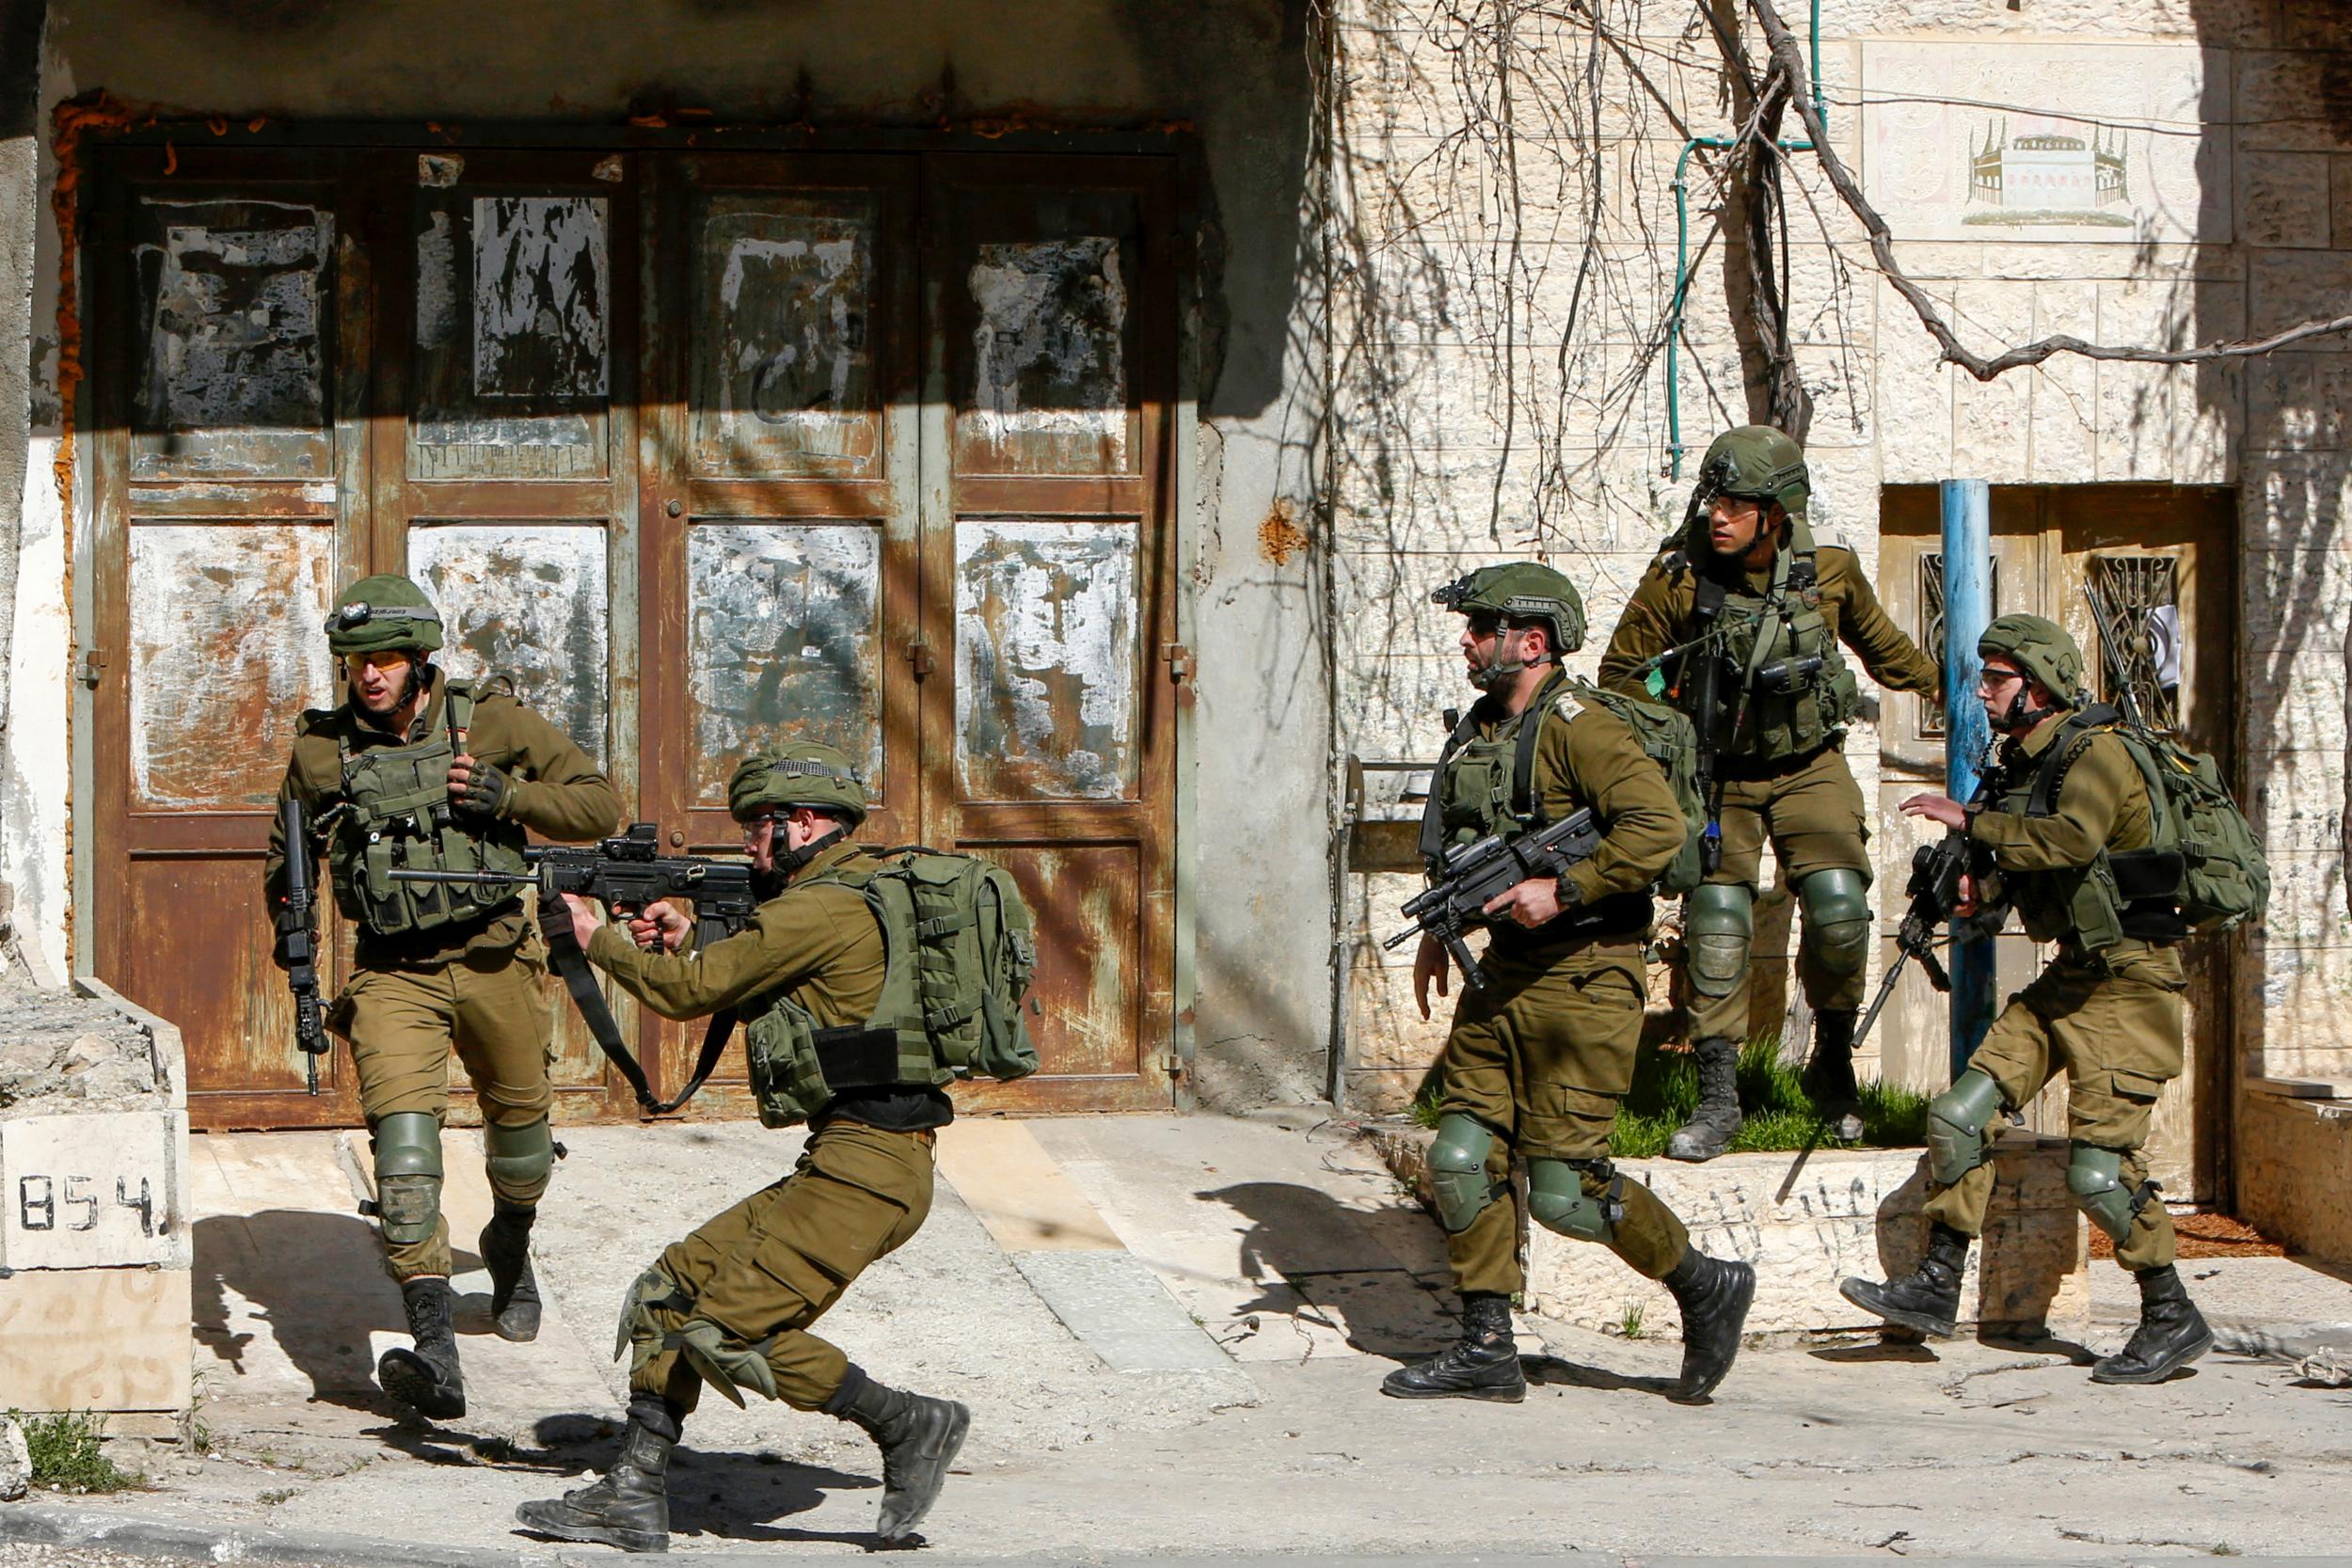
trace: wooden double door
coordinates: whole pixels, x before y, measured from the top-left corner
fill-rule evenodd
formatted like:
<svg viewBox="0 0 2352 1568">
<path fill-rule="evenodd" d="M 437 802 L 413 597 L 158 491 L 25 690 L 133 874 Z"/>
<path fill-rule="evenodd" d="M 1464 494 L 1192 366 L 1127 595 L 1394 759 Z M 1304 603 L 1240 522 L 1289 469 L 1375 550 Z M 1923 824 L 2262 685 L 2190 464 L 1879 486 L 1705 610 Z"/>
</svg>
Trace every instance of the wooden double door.
<svg viewBox="0 0 2352 1568">
<path fill-rule="evenodd" d="M 183 1028 L 198 1126 L 314 1125 L 356 1119 L 351 1070 L 339 1050 L 325 1096 L 307 1098 L 258 883 L 270 811 L 299 709 L 342 699 L 321 627 L 339 587 L 369 571 L 406 571 L 442 610 L 452 676 L 503 681 L 596 756 L 671 852 L 739 853 L 724 784 L 747 751 L 787 738 L 822 738 L 860 759 L 878 806 L 862 837 L 986 852 L 1014 870 L 1041 919 L 1041 1074 L 1017 1085 L 960 1090 L 965 1103 L 1032 1111 L 1166 1107 L 1171 1102 L 1173 729 L 1169 422 L 1175 337 L 1172 161 L 1161 158 L 363 149 L 238 154 L 184 147 L 113 150 L 85 198 L 93 332 L 83 427 L 95 445 L 96 582 L 86 675 L 95 689 L 93 940 L 97 973 Z M 625 1116 L 634 1108 L 564 1003 L 554 1069 L 565 1117 Z M 658 1085 L 681 1084 L 693 1045 L 682 1029 L 622 1009 Z M 711 1114 L 745 1109 L 735 1064 L 697 1104 Z"/>
<path fill-rule="evenodd" d="M 2227 488 L 2153 484 L 1991 487 L 1992 613 L 2034 612 L 2062 624 L 2086 654 L 2086 687 L 2103 702 L 2118 700 L 2114 660 L 2105 657 L 2087 594 L 2095 595 L 2123 646 L 2119 651 L 2141 714 L 2194 750 L 2214 752 L 2233 780 L 2235 749 L 2236 496 Z M 2152 1172 L 2170 1200 L 2224 1204 L 2234 1072 L 2228 941 L 2207 937 L 2185 943 L 2187 1056 L 2183 1074 L 2157 1103 L 2148 1148 Z M 1916 832 L 1905 833 L 1899 802 L 1922 788 L 1943 789 L 1946 725 L 1939 704 L 1891 692 L 1881 719 L 1880 820 L 1891 829 L 1881 847 L 1878 905 L 1883 931 L 1891 936 Z M 1939 499 L 1935 487 L 1905 485 L 1883 491 L 1879 583 L 1888 611 L 1924 648 L 1939 651 L 1944 634 Z M 1889 1075 L 1939 1084 L 1947 1070 L 1947 1007 L 1916 973 L 1905 976 L 1885 1022 Z M 2013 923 L 1996 941 L 1996 1004 L 2030 979 L 2051 952 L 2029 942 Z M 2063 1075 L 2026 1113 L 2035 1130 L 2062 1136 L 2066 1128 Z"/>
</svg>

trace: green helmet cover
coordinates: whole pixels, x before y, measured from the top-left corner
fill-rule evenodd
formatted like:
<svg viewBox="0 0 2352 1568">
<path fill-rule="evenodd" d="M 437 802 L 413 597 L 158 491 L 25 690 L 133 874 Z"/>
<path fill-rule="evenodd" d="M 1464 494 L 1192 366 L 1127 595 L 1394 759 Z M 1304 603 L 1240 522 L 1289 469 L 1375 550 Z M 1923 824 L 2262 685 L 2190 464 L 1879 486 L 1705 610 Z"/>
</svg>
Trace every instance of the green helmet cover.
<svg viewBox="0 0 2352 1568">
<path fill-rule="evenodd" d="M 865 787 L 850 758 L 839 750 L 818 742 L 795 741 L 773 750 L 754 752 L 738 767 L 728 785 L 728 809 L 739 821 L 763 811 L 787 811 L 803 806 L 842 815 L 854 826 L 864 822 L 870 807 Z"/>
<path fill-rule="evenodd" d="M 1791 516 L 1802 517 L 1806 514 L 1810 492 L 1809 473 L 1801 446 L 1789 436 L 1774 427 L 1752 424 L 1728 430 L 1712 441 L 1700 467 L 1694 505 L 1703 512 L 1707 499 L 1720 495 L 1778 501 Z"/>
<path fill-rule="evenodd" d="M 2038 614 L 2013 613 L 2000 616 L 1990 624 L 1978 641 L 1977 649 L 1979 658 L 1999 656 L 2010 659 L 2032 679 L 2040 682 L 2061 705 L 2075 706 L 2085 667 L 2082 653 L 2071 636 L 2058 624 Z"/>
<path fill-rule="evenodd" d="M 1578 590 L 1562 573 L 1537 562 L 1523 562 L 1479 568 L 1434 591 L 1432 601 L 1464 614 L 1486 610 L 1510 619 L 1542 621 L 1549 629 L 1555 656 L 1574 652 L 1582 645 L 1586 628 L 1585 614 Z"/>
<path fill-rule="evenodd" d="M 389 650 L 405 650 L 427 655 L 443 647 L 441 618 L 423 590 L 407 577 L 381 573 L 359 579 L 344 591 L 325 626 L 332 653 L 338 657 Z"/>
</svg>

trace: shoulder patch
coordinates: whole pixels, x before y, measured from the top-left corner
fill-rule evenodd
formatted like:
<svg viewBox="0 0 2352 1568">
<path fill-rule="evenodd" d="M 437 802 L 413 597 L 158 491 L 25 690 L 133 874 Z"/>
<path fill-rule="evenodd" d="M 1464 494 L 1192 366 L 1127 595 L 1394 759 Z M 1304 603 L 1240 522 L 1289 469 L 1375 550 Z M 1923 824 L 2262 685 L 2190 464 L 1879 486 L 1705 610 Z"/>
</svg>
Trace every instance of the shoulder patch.
<svg viewBox="0 0 2352 1568">
<path fill-rule="evenodd" d="M 1564 693 L 1555 700 L 1554 710 L 1557 716 L 1563 720 L 1573 721 L 1584 711 L 1583 705 L 1576 694 Z"/>
<path fill-rule="evenodd" d="M 302 711 L 297 720 L 296 736 L 307 736 L 323 731 L 340 710 L 328 708 L 312 708 Z"/>
<path fill-rule="evenodd" d="M 1854 553 L 1852 546 L 1834 525 L 1808 525 L 1813 537 L 1817 555 L 1820 551 L 1834 549 L 1843 551 L 1851 555 Z"/>
</svg>

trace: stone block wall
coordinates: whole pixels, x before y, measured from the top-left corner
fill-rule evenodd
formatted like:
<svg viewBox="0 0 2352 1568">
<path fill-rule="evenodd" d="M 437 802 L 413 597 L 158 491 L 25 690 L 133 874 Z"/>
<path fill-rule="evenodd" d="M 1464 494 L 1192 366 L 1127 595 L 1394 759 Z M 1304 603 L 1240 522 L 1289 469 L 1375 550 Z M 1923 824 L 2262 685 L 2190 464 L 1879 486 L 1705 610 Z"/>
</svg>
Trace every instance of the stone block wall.
<svg viewBox="0 0 2352 1568">
<path fill-rule="evenodd" d="M 1734 328 L 1745 260 L 1723 191 L 1724 154 L 1684 141 L 1739 129 L 1719 44 L 1688 9 L 1623 0 L 1520 22 L 1508 38 L 1395 0 L 1349 0 L 1337 8 L 1333 485 L 1339 752 L 1434 756 L 1438 708 L 1465 701 L 1448 616 L 1424 602 L 1429 589 L 1464 567 L 1526 555 L 1549 560 L 1583 587 L 1594 630 L 1574 668 L 1589 670 L 1657 542 L 1679 520 L 1689 485 L 1673 478 L 1664 362 L 1676 274 L 1674 169 L 1684 167 L 1692 262 L 1678 359 L 1680 437 L 1693 458 L 1717 429 L 1756 417 Z M 1898 259 L 1979 353 L 2056 333 L 2170 349 L 2279 329 L 2352 301 L 2352 119 L 2330 86 L 2352 63 L 2337 31 L 2271 0 L 2042 0 L 2012 10 L 1970 0 L 1824 1 L 1820 70 L 1832 137 L 1898 235 Z M 2352 1048 L 2339 1027 L 2352 986 L 2344 865 L 2352 543 L 2340 522 L 2352 472 L 2352 336 L 2319 338 L 2254 362 L 2170 367 L 2061 356 L 1982 385 L 1950 364 L 1871 261 L 1864 235 L 1802 150 L 1787 163 L 1788 309 L 1796 360 L 1814 405 L 1809 442 L 1818 520 L 1877 571 L 1880 487 L 1965 475 L 1999 484 L 2233 484 L 2239 499 L 2238 752 L 2249 809 L 2274 860 L 2272 916 L 2233 949 L 2237 1046 L 2270 1071 L 2352 1075 Z M 1387 969 L 1358 962 L 1355 1057 L 1393 1076 L 1420 1062 L 1433 1031 L 1381 1032 Z M 1940 1072 L 1939 1009 L 1902 1006 L 1878 1046 Z M 1355 933 L 1391 929 L 1394 892 L 1360 880 L 1345 892 Z M 1991 206 L 1972 187 L 1972 158 L 1998 147 L 2015 199 Z M 1891 821 L 1876 824 L 1882 887 L 1899 886 L 1912 835 Z M 1879 737 L 1866 722 L 1846 746 L 1867 797 L 1877 798 Z M 2082 144 L 2054 174 L 2032 137 L 2071 130 Z M 2111 154 L 2122 194 L 2098 196 L 2086 159 Z M 1596 56 L 1590 16 L 1611 35 Z"/>
</svg>

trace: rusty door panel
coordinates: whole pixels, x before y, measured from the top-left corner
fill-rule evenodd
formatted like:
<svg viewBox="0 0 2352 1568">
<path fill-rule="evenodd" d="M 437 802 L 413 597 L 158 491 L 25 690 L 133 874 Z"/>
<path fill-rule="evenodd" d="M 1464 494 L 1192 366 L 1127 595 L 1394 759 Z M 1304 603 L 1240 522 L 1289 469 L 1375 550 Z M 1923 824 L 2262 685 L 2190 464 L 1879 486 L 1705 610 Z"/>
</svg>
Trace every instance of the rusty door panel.
<svg viewBox="0 0 2352 1568">
<path fill-rule="evenodd" d="M 331 598 L 332 528 L 330 524 L 161 523 L 138 520 L 129 529 L 129 740 L 133 810 L 271 810 L 301 709 L 330 702 L 335 673 L 321 630 Z"/>
<path fill-rule="evenodd" d="M 974 519 L 957 525 L 956 765 L 960 791 L 971 800 L 1133 799 L 1137 788 L 1137 529 L 1132 521 L 1087 522 Z"/>
<path fill-rule="evenodd" d="M 137 342 L 130 474 L 136 479 L 330 477 L 334 467 L 328 375 L 332 343 L 334 214 L 325 203 L 246 199 L 174 191 L 143 193 L 134 201 L 131 239 Z"/>
<path fill-rule="evenodd" d="M 1039 1075 L 1013 1085 L 960 1087 L 959 1101 L 972 1108 L 1054 1110 L 1165 1108 L 1172 1100 L 1171 865 L 1173 701 L 1148 677 L 1171 603 L 1167 427 L 1172 394 L 1174 290 L 1164 236 L 1173 210 L 1168 168 L 1152 160 L 933 158 L 927 191 L 938 265 L 926 281 L 933 322 L 928 397 L 940 449 L 927 474 L 923 562 L 926 642 L 953 647 L 952 680 L 924 689 L 925 839 L 987 855 L 1012 869 L 1041 919 Z"/>
<path fill-rule="evenodd" d="M 609 563 L 605 531 L 596 523 L 465 525 L 419 522 L 409 529 L 407 573 L 425 587 L 443 617 L 445 645 L 436 660 L 450 677 L 506 690 L 568 735 L 601 766 L 608 762 Z"/>
</svg>

